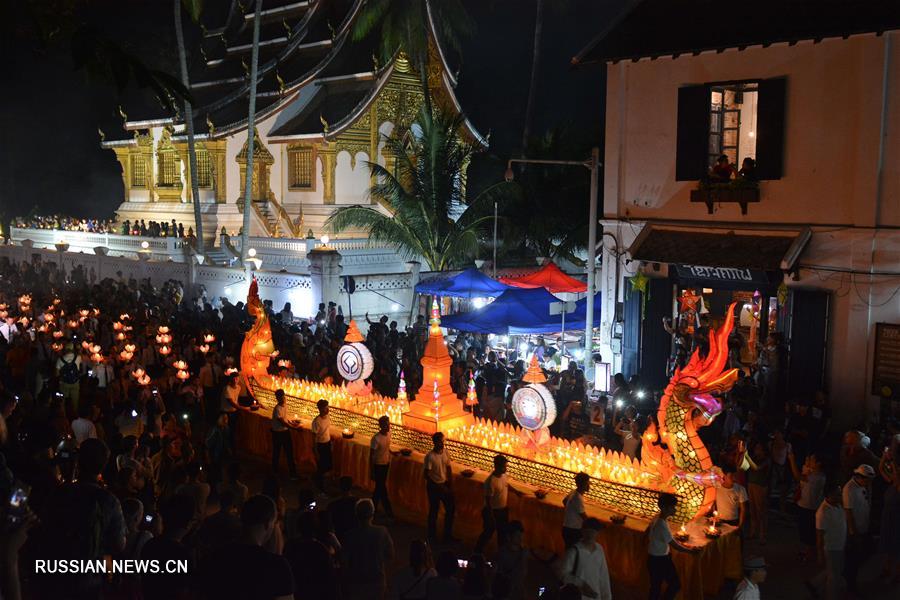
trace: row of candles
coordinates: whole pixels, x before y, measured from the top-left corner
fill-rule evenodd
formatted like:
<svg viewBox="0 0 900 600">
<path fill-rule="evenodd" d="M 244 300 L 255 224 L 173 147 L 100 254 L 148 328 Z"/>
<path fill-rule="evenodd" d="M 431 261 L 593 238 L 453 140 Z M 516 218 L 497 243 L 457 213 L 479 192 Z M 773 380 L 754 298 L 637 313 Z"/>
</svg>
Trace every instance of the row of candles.
<svg viewBox="0 0 900 600">
<path fill-rule="evenodd" d="M 526 434 L 520 427 L 476 418 L 475 424 L 449 430 L 445 433 L 449 439 L 532 460 L 572 472 L 585 472 L 598 479 L 626 484 L 659 489 L 666 487 L 655 469 L 621 453 L 553 437 L 545 444 L 537 448 L 529 448 L 522 441 Z M 402 375 L 397 399 L 388 398 L 375 393 L 363 398 L 351 395 L 344 387 L 313 382 L 304 379 L 274 376 L 267 380 L 269 390 L 283 389 L 287 395 L 314 402 L 321 398 L 327 400 L 330 405 L 374 417 L 387 414 L 393 424 L 402 424 L 402 415 L 409 409 L 405 382 Z M 436 384 L 433 390 L 432 404 L 435 420 L 439 419 L 440 402 Z"/>
</svg>

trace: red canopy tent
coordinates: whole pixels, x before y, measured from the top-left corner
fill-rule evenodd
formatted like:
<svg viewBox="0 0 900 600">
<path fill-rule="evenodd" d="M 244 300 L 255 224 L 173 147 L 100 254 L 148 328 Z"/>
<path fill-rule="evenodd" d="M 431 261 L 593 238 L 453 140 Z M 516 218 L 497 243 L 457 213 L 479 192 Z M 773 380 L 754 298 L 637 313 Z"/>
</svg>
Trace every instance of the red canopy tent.
<svg viewBox="0 0 900 600">
<path fill-rule="evenodd" d="M 572 277 L 563 272 L 554 262 L 549 261 L 542 268 L 535 272 L 522 277 L 512 278 L 500 278 L 501 282 L 511 286 L 522 288 L 544 288 L 551 293 L 560 293 L 564 292 L 575 293 L 582 293 L 587 291 L 586 283 Z"/>
</svg>

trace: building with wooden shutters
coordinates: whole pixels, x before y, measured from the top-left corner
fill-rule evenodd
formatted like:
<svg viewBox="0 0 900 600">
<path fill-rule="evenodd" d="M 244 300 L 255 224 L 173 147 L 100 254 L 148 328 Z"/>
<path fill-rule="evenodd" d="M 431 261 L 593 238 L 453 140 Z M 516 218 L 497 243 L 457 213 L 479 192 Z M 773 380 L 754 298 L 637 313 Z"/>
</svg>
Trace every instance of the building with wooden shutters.
<svg viewBox="0 0 900 600">
<path fill-rule="evenodd" d="M 640 375 L 647 386 L 659 387 L 668 379 L 666 369 L 677 362 L 672 337 L 660 323 L 665 317 L 693 333 L 722 319 L 729 303 L 737 302 L 740 318 L 733 360 L 748 372 L 761 370 L 760 380 L 770 389 L 766 402 L 807 401 L 820 389 L 830 395 L 836 423 L 850 426 L 889 408 L 900 399 L 900 355 L 875 339 L 879 324 L 900 324 L 900 35 L 900 4 L 894 0 L 761 0 L 729 10 L 713 0 L 645 0 L 634 2 L 572 60 L 576 66 L 595 64 L 606 68 L 607 88 L 603 199 L 602 295 L 616 300 L 604 304 L 602 356 L 617 371 Z M 782 339 L 777 351 L 766 350 L 766 340 L 772 332 Z M 748 158 L 756 167 L 737 175 Z M 721 156 L 725 166 L 713 170 Z"/>
</svg>

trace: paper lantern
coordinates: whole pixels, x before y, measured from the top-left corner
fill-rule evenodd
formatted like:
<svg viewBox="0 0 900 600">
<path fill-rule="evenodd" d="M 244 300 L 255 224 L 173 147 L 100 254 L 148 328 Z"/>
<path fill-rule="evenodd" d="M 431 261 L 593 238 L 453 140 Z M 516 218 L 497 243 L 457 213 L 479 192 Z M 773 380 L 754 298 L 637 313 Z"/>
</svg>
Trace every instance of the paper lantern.
<svg viewBox="0 0 900 600">
<path fill-rule="evenodd" d="M 145 374 L 137 380 L 137 383 L 142 386 L 148 386 L 151 380 L 150 377 Z"/>
<path fill-rule="evenodd" d="M 103 356 L 98 353 L 93 353 L 91 356 L 91 361 L 97 364 L 101 363 L 103 360 Z"/>
<path fill-rule="evenodd" d="M 74 329 L 78 327 L 79 323 L 78 321 L 74 320 L 69 320 L 67 324 L 70 329 Z"/>
<path fill-rule="evenodd" d="M 58 330 L 55 330 L 52 335 L 55 339 L 59 339 L 63 337 L 64 333 L 62 331 Z"/>
<path fill-rule="evenodd" d="M 90 342 L 86 340 L 83 340 L 81 344 L 82 348 L 86 350 L 89 350 L 91 346 Z"/>
<path fill-rule="evenodd" d="M 551 393 L 543 384 L 531 384 L 519 389 L 514 395 L 512 401 L 512 409 L 517 422 L 525 429 L 534 431 L 549 426 L 556 420 L 556 406 Z"/>
<path fill-rule="evenodd" d="M 92 354 L 100 354 L 102 349 L 100 345 L 96 344 L 91 346 L 90 350 Z"/>
<path fill-rule="evenodd" d="M 139 379 L 145 375 L 145 371 L 140 367 L 138 367 L 132 372 L 132 376 L 136 379 Z"/>
<path fill-rule="evenodd" d="M 171 350 L 168 346 L 164 345 L 159 348 L 159 352 L 161 356 L 166 356 L 171 353 Z"/>
<path fill-rule="evenodd" d="M 203 354 L 205 354 L 209 352 L 210 348 L 211 347 L 207 344 L 203 344 L 198 347 L 198 350 Z"/>
<path fill-rule="evenodd" d="M 113 329 L 116 331 L 120 331 L 122 330 L 124 326 L 122 322 L 121 321 L 117 321 L 113 323 Z"/>
<path fill-rule="evenodd" d="M 123 350 L 119 353 L 119 357 L 122 362 L 128 362 L 132 359 L 133 355 L 133 353 L 126 351 L 128 350 Z"/>
<path fill-rule="evenodd" d="M 90 312 L 88 309 L 81 309 L 79 312 L 80 316 L 85 318 L 89 316 Z"/>
<path fill-rule="evenodd" d="M 129 319 L 130 319 L 130 315 L 126 313 L 124 313 L 120 315 L 119 319 L 122 321 Z"/>
<path fill-rule="evenodd" d="M 187 380 L 190 376 L 189 372 L 185 370 L 178 370 L 177 374 L 176 372 L 176 377 L 182 381 L 183 381 Z"/>
<path fill-rule="evenodd" d="M 337 365 L 339 373 L 345 380 L 350 381 L 364 380 L 371 376 L 374 369 L 374 359 L 370 351 L 363 343 L 363 338 L 354 320 L 351 321 L 344 339 L 345 343 L 339 350 L 337 354 Z"/>
<path fill-rule="evenodd" d="M 522 379 L 530 384 L 520 389 L 514 394 L 512 401 L 512 407 L 514 415 L 519 424 L 525 429 L 534 431 L 549 426 L 556 420 L 556 406 L 552 394 L 543 384 L 547 380 L 538 363 L 537 356 L 533 355 L 528 370 Z"/>
<path fill-rule="evenodd" d="M 227 376 L 238 373 L 238 369 L 233 367 L 230 367 L 225 369 L 224 374 Z"/>
<path fill-rule="evenodd" d="M 174 362 L 172 366 L 177 370 L 181 371 L 183 370 L 187 370 L 187 363 L 182 360 L 178 360 Z"/>
<path fill-rule="evenodd" d="M 124 341 L 126 338 L 125 334 L 121 332 L 119 332 L 115 337 L 116 340 L 119 341 Z"/>
<path fill-rule="evenodd" d="M 216 339 L 214 335 L 212 334 L 207 334 L 205 335 L 204 336 L 203 341 L 208 344 L 210 344 L 214 343 Z"/>
<path fill-rule="evenodd" d="M 170 330 L 168 326 L 162 325 L 158 327 L 158 333 L 163 334 L 168 334 Z"/>
<path fill-rule="evenodd" d="M 51 323 L 55 320 L 55 316 L 51 313 L 48 312 L 44 314 L 44 320 L 49 323 Z"/>
<path fill-rule="evenodd" d="M 129 343 L 124 345 L 124 349 L 130 353 L 134 353 L 136 349 L 136 348 L 135 344 L 134 344 Z"/>
</svg>

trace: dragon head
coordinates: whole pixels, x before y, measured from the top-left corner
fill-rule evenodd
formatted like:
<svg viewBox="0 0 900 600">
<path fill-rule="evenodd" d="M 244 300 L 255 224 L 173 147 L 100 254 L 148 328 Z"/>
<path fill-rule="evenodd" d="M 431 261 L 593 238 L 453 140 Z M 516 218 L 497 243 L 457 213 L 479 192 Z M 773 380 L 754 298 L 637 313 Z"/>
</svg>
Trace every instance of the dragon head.
<svg viewBox="0 0 900 600">
<path fill-rule="evenodd" d="M 685 368 L 675 372 L 670 383 L 671 397 L 682 406 L 693 407 L 699 410 L 703 419 L 703 424 L 709 424 L 722 410 L 722 405 L 717 396 L 730 390 L 737 378 L 737 369 L 725 369 L 728 357 L 728 346 L 727 341 L 734 325 L 734 304 L 730 304 L 725 322 L 720 329 L 710 334 L 709 343 L 709 351 L 705 357 L 701 358 L 699 352 L 695 351 Z"/>
</svg>

